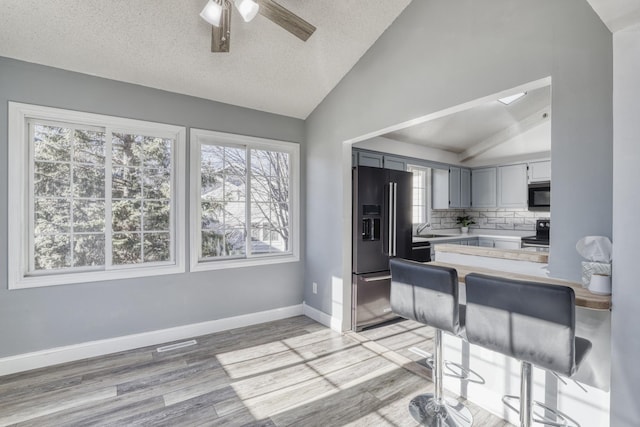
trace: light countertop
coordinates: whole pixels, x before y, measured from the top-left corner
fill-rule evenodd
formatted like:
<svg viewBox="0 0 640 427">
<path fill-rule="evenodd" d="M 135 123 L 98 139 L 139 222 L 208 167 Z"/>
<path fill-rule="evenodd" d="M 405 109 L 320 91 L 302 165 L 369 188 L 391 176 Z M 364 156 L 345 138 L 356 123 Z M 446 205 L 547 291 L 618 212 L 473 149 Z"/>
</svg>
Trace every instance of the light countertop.
<svg viewBox="0 0 640 427">
<path fill-rule="evenodd" d="M 495 276 L 505 278 L 557 285 L 566 286 L 573 288 L 575 295 L 576 306 L 597 310 L 607 310 L 611 309 L 611 296 L 606 296 L 594 294 L 590 292 L 579 283 L 559 279 L 540 277 L 489 269 L 485 268 L 439 262 L 431 262 L 430 265 L 442 266 L 456 269 L 458 273 L 458 281 L 465 283 L 466 274 L 476 273 Z"/>
<path fill-rule="evenodd" d="M 459 245 L 451 244 L 440 244 L 434 247 L 436 252 L 444 252 L 485 257 L 522 261 L 526 261 L 547 264 L 549 256 L 547 252 L 535 252 L 527 250 L 517 249 L 506 249 Z"/>
</svg>

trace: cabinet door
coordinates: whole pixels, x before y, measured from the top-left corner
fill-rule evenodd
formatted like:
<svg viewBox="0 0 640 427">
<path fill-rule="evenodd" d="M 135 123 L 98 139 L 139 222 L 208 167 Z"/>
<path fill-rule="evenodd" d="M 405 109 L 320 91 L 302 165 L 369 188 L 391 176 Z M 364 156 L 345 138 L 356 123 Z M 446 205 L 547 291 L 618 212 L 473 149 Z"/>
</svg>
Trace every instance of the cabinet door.
<svg viewBox="0 0 640 427">
<path fill-rule="evenodd" d="M 449 171 L 446 169 L 432 169 L 432 209 L 449 209 Z"/>
<path fill-rule="evenodd" d="M 461 194 L 460 190 L 461 174 L 461 169 L 457 167 L 450 167 L 449 172 L 449 208 L 461 208 Z"/>
<path fill-rule="evenodd" d="M 469 208 L 471 205 L 471 171 L 468 169 L 461 169 L 460 176 L 460 208 Z"/>
<path fill-rule="evenodd" d="M 496 167 L 491 168 L 474 169 L 471 174 L 471 191 L 472 207 L 476 208 L 487 207 L 496 207 Z"/>
<path fill-rule="evenodd" d="M 541 162 L 533 162 L 529 163 L 529 182 L 551 181 L 551 161 L 543 161 Z"/>
<path fill-rule="evenodd" d="M 479 246 L 479 239 L 477 238 L 472 238 L 468 240 L 467 241 L 468 246 Z"/>
<path fill-rule="evenodd" d="M 493 239 L 485 238 L 479 238 L 478 241 L 478 246 L 481 247 L 494 247 L 494 241 Z"/>
<path fill-rule="evenodd" d="M 407 165 L 405 160 L 404 159 L 385 155 L 383 159 L 383 164 L 384 168 L 389 169 L 395 170 L 406 171 L 406 167 Z"/>
<path fill-rule="evenodd" d="M 368 153 L 362 152 L 358 152 L 358 165 L 363 166 L 382 168 L 383 166 L 383 156 L 380 154 Z"/>
<path fill-rule="evenodd" d="M 519 164 L 515 165 L 503 166 L 498 167 L 498 207 L 505 208 L 527 208 L 528 204 L 527 179 L 527 169 L 525 164 Z"/>
<path fill-rule="evenodd" d="M 494 246 L 495 248 L 508 249 L 520 249 L 520 243 L 516 241 L 508 240 L 503 240 L 495 239 L 494 242 Z"/>
</svg>

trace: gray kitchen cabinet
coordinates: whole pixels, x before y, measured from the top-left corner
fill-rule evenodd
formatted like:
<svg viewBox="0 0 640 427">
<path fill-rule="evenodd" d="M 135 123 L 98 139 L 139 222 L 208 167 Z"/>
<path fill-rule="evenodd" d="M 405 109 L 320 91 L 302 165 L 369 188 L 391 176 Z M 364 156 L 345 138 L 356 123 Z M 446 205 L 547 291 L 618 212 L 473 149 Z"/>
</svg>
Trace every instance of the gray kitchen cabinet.
<svg viewBox="0 0 640 427">
<path fill-rule="evenodd" d="M 389 156 L 385 155 L 383 158 L 383 167 L 387 169 L 391 169 L 395 170 L 406 171 L 407 163 L 405 159 L 397 157 Z"/>
<path fill-rule="evenodd" d="M 527 208 L 528 204 L 527 175 L 527 164 L 515 164 L 517 165 L 502 166 L 498 167 L 497 192 L 497 203 L 499 208 Z"/>
<path fill-rule="evenodd" d="M 449 208 L 461 208 L 461 187 L 460 183 L 461 177 L 461 169 L 457 167 L 449 167 Z"/>
<path fill-rule="evenodd" d="M 358 166 L 364 166 L 382 168 L 384 164 L 383 161 L 383 156 L 382 154 L 363 152 L 358 152 Z"/>
<path fill-rule="evenodd" d="M 528 164 L 529 168 L 529 182 L 542 182 L 551 180 L 551 161 L 542 161 L 538 162 L 531 162 Z"/>
<path fill-rule="evenodd" d="M 432 169 L 432 209 L 449 209 L 449 169 Z"/>
<path fill-rule="evenodd" d="M 468 169 L 460 169 L 460 208 L 469 208 L 471 205 L 471 171 Z"/>
<path fill-rule="evenodd" d="M 493 247 L 503 249 L 520 249 L 521 245 L 519 241 L 510 240 L 494 239 L 494 243 Z"/>
<path fill-rule="evenodd" d="M 473 208 L 496 207 L 496 177 L 497 171 L 495 167 L 488 168 L 474 169 L 471 173 L 471 204 Z"/>
<path fill-rule="evenodd" d="M 494 240 L 490 238 L 479 237 L 478 240 L 478 246 L 481 247 L 494 247 Z"/>
</svg>

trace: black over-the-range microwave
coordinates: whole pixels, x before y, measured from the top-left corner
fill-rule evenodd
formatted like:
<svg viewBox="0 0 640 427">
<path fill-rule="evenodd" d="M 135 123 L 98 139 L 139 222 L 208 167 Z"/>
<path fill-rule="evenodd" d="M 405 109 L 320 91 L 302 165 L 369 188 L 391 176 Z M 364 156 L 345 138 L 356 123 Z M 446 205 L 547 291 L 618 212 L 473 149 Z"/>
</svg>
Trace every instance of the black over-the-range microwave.
<svg viewBox="0 0 640 427">
<path fill-rule="evenodd" d="M 528 187 L 528 209 L 531 211 L 550 211 L 550 198 L 551 186 L 549 181 L 545 182 L 530 183 Z"/>
</svg>

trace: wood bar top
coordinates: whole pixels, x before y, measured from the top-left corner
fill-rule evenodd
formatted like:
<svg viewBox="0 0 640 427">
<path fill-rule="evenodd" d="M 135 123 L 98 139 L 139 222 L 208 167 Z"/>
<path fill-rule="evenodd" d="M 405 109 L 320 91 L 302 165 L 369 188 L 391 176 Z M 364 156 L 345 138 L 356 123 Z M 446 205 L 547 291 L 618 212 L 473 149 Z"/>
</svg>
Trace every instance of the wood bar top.
<svg viewBox="0 0 640 427">
<path fill-rule="evenodd" d="M 598 295 L 590 292 L 579 283 L 559 279 L 544 277 L 540 277 L 515 273 L 506 272 L 484 268 L 471 266 L 438 262 L 430 262 L 431 265 L 447 267 L 456 269 L 458 274 L 458 281 L 466 283 L 465 279 L 467 274 L 476 273 L 510 279 L 522 280 L 555 285 L 567 286 L 573 288 L 575 295 L 576 306 L 597 310 L 611 310 L 611 296 Z"/>
<path fill-rule="evenodd" d="M 547 252 L 541 252 L 519 249 L 506 249 L 470 246 L 451 244 L 439 244 L 434 246 L 434 250 L 437 252 L 444 252 L 460 254 L 512 260 L 525 261 L 540 263 L 548 263 L 549 256 Z"/>
</svg>

